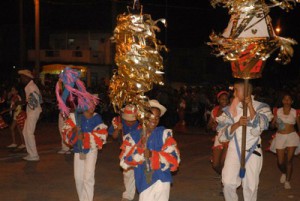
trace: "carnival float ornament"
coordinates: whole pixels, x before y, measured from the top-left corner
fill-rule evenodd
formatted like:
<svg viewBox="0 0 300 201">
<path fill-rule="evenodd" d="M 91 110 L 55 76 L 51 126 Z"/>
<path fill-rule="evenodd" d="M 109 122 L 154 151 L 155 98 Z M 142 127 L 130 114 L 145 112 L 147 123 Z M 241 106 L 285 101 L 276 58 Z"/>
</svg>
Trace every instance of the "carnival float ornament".
<svg viewBox="0 0 300 201">
<path fill-rule="evenodd" d="M 161 31 L 157 24 L 159 22 L 166 26 L 165 18 L 154 21 L 149 14 L 143 14 L 142 5 L 141 8 L 136 0 L 134 3 L 133 9 L 128 9 L 128 13 L 121 14 L 117 18 L 117 23 L 112 40 L 116 45 L 115 63 L 118 67 L 111 79 L 109 88 L 110 92 L 110 99 L 115 111 L 119 112 L 122 107 L 127 104 L 133 104 L 137 106 L 138 110 L 138 118 L 140 121 L 144 121 L 150 108 L 147 96 L 146 98 L 145 93 L 151 90 L 154 84 L 163 85 L 163 59 L 159 51 L 168 49 L 156 39 L 156 32 Z"/>
<path fill-rule="evenodd" d="M 290 62 L 293 55 L 293 50 L 292 46 L 298 43 L 290 38 L 285 38 L 277 36 L 274 31 L 269 14 L 270 13 L 270 9 L 277 6 L 287 11 L 291 10 L 299 0 L 283 0 L 285 1 L 270 0 L 269 5 L 263 0 L 212 0 L 211 3 L 214 7 L 218 5 L 222 5 L 228 9 L 231 16 L 228 26 L 222 34 L 217 34 L 213 32 L 210 36 L 211 42 L 208 43 L 214 50 L 213 54 L 219 57 L 223 57 L 225 61 L 231 62 L 232 73 L 235 78 L 252 79 L 261 77 L 262 71 L 267 60 L 274 51 L 279 50 L 279 54 L 275 60 L 283 64 L 287 64 Z"/>
<path fill-rule="evenodd" d="M 264 0 L 211 0 L 212 7 L 215 7 L 219 5 L 228 9 L 231 17 L 227 27 L 222 34 L 211 33 L 210 37 L 211 41 L 207 44 L 213 48 L 213 53 L 218 57 L 223 57 L 224 61 L 231 63 L 231 66 L 233 77 L 244 79 L 245 83 L 244 94 L 248 94 L 248 83 L 250 79 L 260 78 L 267 59 L 268 59 L 273 52 L 279 51 L 276 61 L 286 65 L 290 62 L 294 52 L 292 46 L 298 44 L 294 39 L 279 37 L 275 33 L 271 23 L 271 19 L 269 15 L 271 7 L 279 7 L 285 11 L 289 11 L 295 7 L 299 0 L 270 0 L 267 2 Z M 240 177 L 243 178 L 245 174 L 245 164 L 246 130 L 246 126 L 244 126 L 242 135 L 241 156 L 241 164 Z M 243 116 L 247 116 L 247 108 L 244 102 L 243 111 Z"/>
</svg>

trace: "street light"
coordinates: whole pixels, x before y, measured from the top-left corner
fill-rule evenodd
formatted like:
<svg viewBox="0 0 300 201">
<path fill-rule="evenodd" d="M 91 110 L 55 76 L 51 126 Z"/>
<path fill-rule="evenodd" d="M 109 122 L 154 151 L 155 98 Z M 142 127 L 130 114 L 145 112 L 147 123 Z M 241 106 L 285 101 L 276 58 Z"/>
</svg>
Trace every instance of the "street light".
<svg viewBox="0 0 300 201">
<path fill-rule="evenodd" d="M 278 26 L 278 28 L 277 26 L 275 30 L 277 34 L 280 34 L 281 30 L 282 29 Z"/>
<path fill-rule="evenodd" d="M 34 0 L 35 8 L 35 72 L 38 78 L 39 74 L 40 60 L 40 27 L 40 11 L 39 13 L 40 8 L 40 4 L 39 0 Z"/>
</svg>

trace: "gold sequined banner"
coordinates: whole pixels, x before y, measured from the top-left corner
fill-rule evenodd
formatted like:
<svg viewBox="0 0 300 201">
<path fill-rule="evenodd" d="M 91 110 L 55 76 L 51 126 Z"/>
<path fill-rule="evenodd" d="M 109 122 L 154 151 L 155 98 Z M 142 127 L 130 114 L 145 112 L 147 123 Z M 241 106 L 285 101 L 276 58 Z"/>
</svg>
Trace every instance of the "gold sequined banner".
<svg viewBox="0 0 300 201">
<path fill-rule="evenodd" d="M 114 107 L 115 111 L 119 111 L 124 105 L 130 103 L 136 105 L 138 109 L 138 116 L 139 120 L 144 120 L 147 113 L 150 109 L 148 101 L 148 97 L 144 96 L 145 93 L 152 89 L 154 84 L 158 84 L 163 85 L 163 59 L 159 52 L 162 50 L 166 50 L 168 49 L 157 40 L 155 32 L 160 31 L 160 30 L 156 23 L 160 22 L 166 26 L 166 22 L 165 19 L 161 19 L 154 21 L 149 14 L 143 14 L 142 11 L 138 14 L 127 13 L 129 14 L 122 14 L 117 17 L 117 25 L 114 31 L 112 41 L 116 43 L 116 49 L 115 62 L 118 67 L 111 79 L 109 88 L 110 90 L 110 100 Z"/>
</svg>

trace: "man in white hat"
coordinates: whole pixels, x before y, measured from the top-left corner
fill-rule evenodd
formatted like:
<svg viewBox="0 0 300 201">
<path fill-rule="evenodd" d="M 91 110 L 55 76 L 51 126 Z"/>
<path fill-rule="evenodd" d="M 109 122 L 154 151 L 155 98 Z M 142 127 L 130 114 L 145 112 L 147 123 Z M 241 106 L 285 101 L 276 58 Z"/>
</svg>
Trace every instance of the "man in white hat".
<svg viewBox="0 0 300 201">
<path fill-rule="evenodd" d="M 156 100 L 150 100 L 151 112 L 152 114 L 146 126 L 146 133 L 142 133 L 141 129 L 132 132 L 124 136 L 124 140 L 121 147 L 122 151 L 120 155 L 120 164 L 123 169 L 126 169 L 134 167 L 134 171 L 137 191 L 140 192 L 139 201 L 169 201 L 170 186 L 172 181 L 171 171 L 176 171 L 180 162 L 180 156 L 179 151 L 177 148 L 177 144 L 172 135 L 172 131 L 162 126 L 158 126 L 160 117 L 166 112 L 166 108 Z"/>
<path fill-rule="evenodd" d="M 18 73 L 20 75 L 20 79 L 21 83 L 25 85 L 26 103 L 27 105 L 26 110 L 27 116 L 23 130 L 23 132 L 26 148 L 28 155 L 22 158 L 25 160 L 30 161 L 37 161 L 39 160 L 39 156 L 37 151 L 35 138 L 34 134 L 36 126 L 36 124 L 42 111 L 41 105 L 42 101 L 42 97 L 40 92 L 37 86 L 33 81 L 34 76 L 33 75 L 30 70 L 19 70 Z"/>
<path fill-rule="evenodd" d="M 112 121 L 112 125 L 110 127 L 108 131 L 111 136 L 115 139 L 118 139 L 119 143 L 122 144 L 124 135 L 136 130 L 141 129 L 141 127 L 137 119 L 136 118 L 137 112 L 137 108 L 133 105 L 126 105 L 122 110 L 121 116 L 114 117 Z M 122 201 L 126 201 L 133 200 L 135 195 L 136 189 L 135 184 L 134 173 L 133 168 L 130 168 L 126 170 L 123 170 L 123 180 L 124 182 L 125 190 L 122 195 Z"/>
</svg>

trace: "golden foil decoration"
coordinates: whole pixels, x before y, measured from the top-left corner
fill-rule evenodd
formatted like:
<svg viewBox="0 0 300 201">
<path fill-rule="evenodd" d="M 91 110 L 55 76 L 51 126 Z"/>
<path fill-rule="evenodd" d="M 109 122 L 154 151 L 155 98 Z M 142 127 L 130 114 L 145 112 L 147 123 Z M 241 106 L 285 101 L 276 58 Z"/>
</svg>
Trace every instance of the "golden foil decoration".
<svg viewBox="0 0 300 201">
<path fill-rule="evenodd" d="M 275 33 L 271 23 L 271 19 L 269 15 L 270 8 L 279 7 L 287 11 L 291 10 L 300 0 L 285 0 L 281 1 L 277 0 L 270 0 L 270 4 L 266 4 L 265 0 L 211 0 L 212 6 L 222 5 L 228 9 L 231 16 L 230 22 L 225 30 L 222 34 L 217 34 L 213 32 L 210 36 L 211 42 L 207 43 L 213 48 L 213 54 L 219 57 L 223 57 L 224 60 L 232 63 L 233 76 L 237 78 L 249 79 L 261 77 L 261 72 L 266 61 L 274 51 L 279 49 L 279 53 L 276 59 L 280 63 L 285 64 L 289 63 L 294 52 L 292 46 L 298 43 L 294 39 L 279 37 Z M 260 66 L 260 72 L 256 71 Z M 256 67 L 256 70 L 251 69 Z"/>
<path fill-rule="evenodd" d="M 129 12 L 118 16 L 117 19 L 117 25 L 114 31 L 112 41 L 116 43 L 116 49 L 115 62 L 118 67 L 111 79 L 109 88 L 110 92 L 109 96 L 116 112 L 120 111 L 123 106 L 130 103 L 136 105 L 138 109 L 138 119 L 143 121 L 148 114 L 149 116 L 150 107 L 148 101 L 148 97 L 144 95 L 144 94 L 152 89 L 154 84 L 158 84 L 163 85 L 163 59 L 159 52 L 164 49 L 164 51 L 168 49 L 157 40 L 155 32 L 159 32 L 160 30 L 156 23 L 161 22 L 166 26 L 166 22 L 165 19 L 161 19 L 154 21 L 149 14 L 143 14 L 142 11 L 138 14 L 133 14 Z"/>
</svg>

